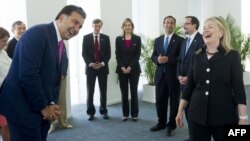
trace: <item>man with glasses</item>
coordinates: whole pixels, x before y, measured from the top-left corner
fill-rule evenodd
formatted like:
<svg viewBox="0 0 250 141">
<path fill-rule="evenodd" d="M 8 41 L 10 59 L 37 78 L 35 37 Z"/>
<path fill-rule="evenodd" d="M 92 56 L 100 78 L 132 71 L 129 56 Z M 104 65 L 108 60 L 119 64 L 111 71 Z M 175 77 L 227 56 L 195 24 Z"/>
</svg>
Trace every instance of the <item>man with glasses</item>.
<svg viewBox="0 0 250 141">
<path fill-rule="evenodd" d="M 182 45 L 179 57 L 179 59 L 177 67 L 177 74 L 180 85 L 180 92 L 182 93 L 187 83 L 188 79 L 187 75 L 190 68 L 192 54 L 198 49 L 203 47 L 204 46 L 204 42 L 202 36 L 198 31 L 199 25 L 199 21 L 196 17 L 192 16 L 186 16 L 185 19 L 183 26 L 185 33 L 187 36 Z M 187 117 L 188 110 L 188 106 L 185 111 L 186 117 L 187 121 L 188 119 L 188 115 Z M 189 141 L 189 139 L 188 139 L 184 141 Z"/>
</svg>

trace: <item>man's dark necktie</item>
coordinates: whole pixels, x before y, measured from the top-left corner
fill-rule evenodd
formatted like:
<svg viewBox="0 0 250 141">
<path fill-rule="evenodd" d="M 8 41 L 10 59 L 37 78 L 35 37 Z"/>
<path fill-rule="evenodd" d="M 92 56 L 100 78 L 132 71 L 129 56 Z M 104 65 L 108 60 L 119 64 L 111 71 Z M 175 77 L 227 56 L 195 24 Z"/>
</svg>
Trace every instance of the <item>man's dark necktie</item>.
<svg viewBox="0 0 250 141">
<path fill-rule="evenodd" d="M 95 36 L 94 46 L 95 56 L 95 61 L 98 62 L 99 62 L 100 58 L 100 52 L 99 47 L 98 36 Z"/>
<path fill-rule="evenodd" d="M 59 58 L 59 64 L 61 62 L 62 54 L 64 44 L 63 40 L 62 40 L 58 42 L 58 58 L 59 56 L 58 60 Z"/>
</svg>

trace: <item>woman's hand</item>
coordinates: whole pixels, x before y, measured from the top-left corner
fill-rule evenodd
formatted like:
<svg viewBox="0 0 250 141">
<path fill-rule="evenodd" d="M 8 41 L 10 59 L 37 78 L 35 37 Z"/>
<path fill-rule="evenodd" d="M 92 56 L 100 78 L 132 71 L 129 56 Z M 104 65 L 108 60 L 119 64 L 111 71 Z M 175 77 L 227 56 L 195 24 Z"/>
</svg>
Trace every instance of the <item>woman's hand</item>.
<svg viewBox="0 0 250 141">
<path fill-rule="evenodd" d="M 246 119 L 239 119 L 238 125 L 247 125 L 248 124 L 248 120 Z"/>
<path fill-rule="evenodd" d="M 180 128 L 182 128 L 184 126 L 183 121 L 183 111 L 178 111 L 176 118 L 175 117 L 177 127 Z"/>
</svg>

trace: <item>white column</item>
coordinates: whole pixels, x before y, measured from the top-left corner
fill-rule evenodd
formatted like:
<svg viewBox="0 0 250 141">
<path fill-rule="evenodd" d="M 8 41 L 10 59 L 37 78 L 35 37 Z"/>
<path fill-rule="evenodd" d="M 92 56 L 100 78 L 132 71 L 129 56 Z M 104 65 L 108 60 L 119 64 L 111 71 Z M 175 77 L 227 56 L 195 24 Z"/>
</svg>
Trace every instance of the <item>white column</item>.
<svg viewBox="0 0 250 141">
<path fill-rule="evenodd" d="M 132 1 L 132 13 L 135 26 L 135 33 L 139 34 L 139 35 L 143 34 L 142 35 L 153 38 L 157 37 L 159 34 L 159 0 L 135 0 L 137 1 Z"/>
</svg>

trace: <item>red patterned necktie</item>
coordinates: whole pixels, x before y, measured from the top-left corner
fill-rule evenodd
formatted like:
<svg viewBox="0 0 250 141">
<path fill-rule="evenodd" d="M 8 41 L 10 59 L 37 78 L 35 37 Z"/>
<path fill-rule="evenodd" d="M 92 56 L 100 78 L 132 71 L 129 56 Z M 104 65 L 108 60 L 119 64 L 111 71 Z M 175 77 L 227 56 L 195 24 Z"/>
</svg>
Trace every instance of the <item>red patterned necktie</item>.
<svg viewBox="0 0 250 141">
<path fill-rule="evenodd" d="M 59 63 L 61 62 L 62 53 L 64 44 L 63 40 L 62 40 L 58 42 L 58 51 Z"/>
<path fill-rule="evenodd" d="M 98 62 L 99 62 L 100 56 L 99 45 L 98 40 L 98 36 L 95 36 L 94 46 L 95 56 L 95 61 Z"/>
</svg>

